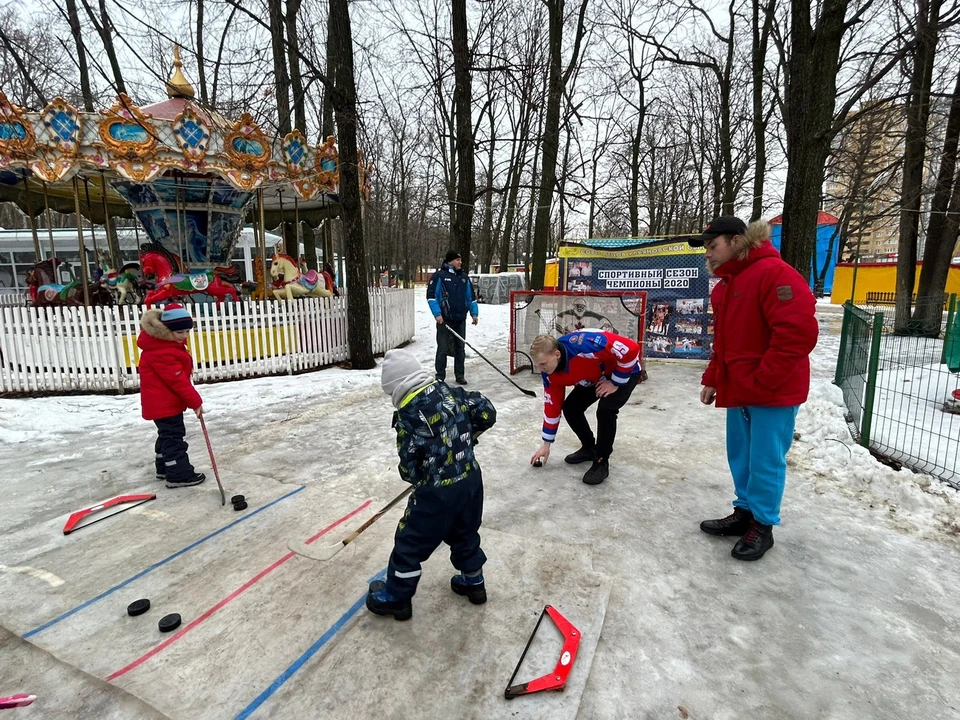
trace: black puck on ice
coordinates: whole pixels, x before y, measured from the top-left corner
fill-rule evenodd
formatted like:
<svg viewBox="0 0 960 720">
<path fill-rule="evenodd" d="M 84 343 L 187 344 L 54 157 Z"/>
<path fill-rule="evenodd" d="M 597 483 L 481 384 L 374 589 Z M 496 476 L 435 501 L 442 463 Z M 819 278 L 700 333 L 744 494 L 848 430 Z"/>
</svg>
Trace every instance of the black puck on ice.
<svg viewBox="0 0 960 720">
<path fill-rule="evenodd" d="M 233 507 L 235 511 L 241 511 L 247 509 L 248 505 L 246 501 L 241 501 L 233 503 Z"/>
<path fill-rule="evenodd" d="M 237 495 L 232 496 L 230 501 L 233 505 L 234 504 L 244 501 L 245 499 L 244 495 L 240 494 L 239 494 Z"/>
<path fill-rule="evenodd" d="M 538 458 L 533 462 L 533 467 L 542 467 L 543 463 L 543 462 L 542 458 Z"/>
<path fill-rule="evenodd" d="M 150 603 L 149 599 L 139 599 L 128 605 L 127 610 L 128 615 L 132 617 L 141 615 L 147 612 L 150 608 Z"/>
<path fill-rule="evenodd" d="M 158 624 L 160 632 L 165 633 L 177 629 L 181 624 L 181 616 L 176 613 L 172 613 L 161 618 Z"/>
</svg>

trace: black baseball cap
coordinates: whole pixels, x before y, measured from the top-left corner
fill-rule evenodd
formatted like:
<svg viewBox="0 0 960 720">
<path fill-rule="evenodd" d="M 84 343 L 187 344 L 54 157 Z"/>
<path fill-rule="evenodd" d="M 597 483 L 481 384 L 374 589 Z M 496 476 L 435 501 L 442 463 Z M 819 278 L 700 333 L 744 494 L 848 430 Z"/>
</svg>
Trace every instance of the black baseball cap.
<svg viewBox="0 0 960 720">
<path fill-rule="evenodd" d="M 746 226 L 744 222 L 735 216 L 718 216 L 710 221 L 701 235 L 688 238 L 689 245 L 693 247 L 703 247 L 708 240 L 723 235 L 742 235 L 746 230 Z"/>
</svg>

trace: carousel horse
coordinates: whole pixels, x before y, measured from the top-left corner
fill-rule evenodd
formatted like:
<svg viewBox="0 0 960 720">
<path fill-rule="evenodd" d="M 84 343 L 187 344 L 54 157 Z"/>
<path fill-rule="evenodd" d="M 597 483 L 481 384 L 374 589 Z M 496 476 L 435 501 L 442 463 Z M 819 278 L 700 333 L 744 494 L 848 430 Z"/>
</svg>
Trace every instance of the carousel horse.
<svg viewBox="0 0 960 720">
<path fill-rule="evenodd" d="M 187 270 L 179 256 L 156 244 L 148 243 L 142 246 L 140 251 L 143 275 L 156 277 L 156 287 L 146 294 L 143 302 L 148 305 L 187 295 L 203 293 L 213 296 L 218 303 L 229 295 L 235 301 L 239 298 L 236 289 L 231 283 L 240 281 L 240 275 L 235 267 L 217 267 L 212 270 L 191 272 Z"/>
<path fill-rule="evenodd" d="M 38 307 L 63 305 L 78 306 L 84 305 L 84 290 L 81 282 L 74 278 L 67 284 L 58 283 L 55 270 L 63 261 L 48 259 L 34 265 L 27 273 L 26 281 L 29 288 L 29 296 L 33 305 Z M 98 283 L 90 283 L 87 288 L 90 305 L 112 305 L 112 297 L 109 291 Z M 73 278 L 73 273 L 71 268 L 71 278 Z"/>
<path fill-rule="evenodd" d="M 331 297 L 333 293 L 326 287 L 327 282 L 321 274 L 312 269 L 306 273 L 301 272 L 296 261 L 288 255 L 278 253 L 273 256 L 270 270 L 273 289 L 272 294 L 275 299 L 281 299 L 292 300 L 298 297 Z"/>
<path fill-rule="evenodd" d="M 252 288 L 250 295 L 250 299 L 258 301 L 267 299 L 267 292 L 264 274 L 264 268 L 263 259 L 259 256 L 253 258 L 253 269 L 255 282 L 246 284 Z"/>
<path fill-rule="evenodd" d="M 119 271 L 113 269 L 108 255 L 102 251 L 97 255 L 102 273 L 100 282 L 117 295 L 117 305 L 125 304 L 128 294 L 131 298 L 133 303 L 137 304 L 143 300 L 139 289 L 140 283 L 138 263 L 128 263 L 122 266 Z"/>
</svg>

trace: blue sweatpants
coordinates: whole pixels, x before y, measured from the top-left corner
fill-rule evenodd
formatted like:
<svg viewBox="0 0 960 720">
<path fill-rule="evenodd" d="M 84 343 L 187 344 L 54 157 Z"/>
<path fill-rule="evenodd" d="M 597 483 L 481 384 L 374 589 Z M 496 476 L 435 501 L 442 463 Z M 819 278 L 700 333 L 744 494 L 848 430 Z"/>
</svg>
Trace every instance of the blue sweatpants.
<svg viewBox="0 0 960 720">
<path fill-rule="evenodd" d="M 786 480 L 786 455 L 792 444 L 796 417 L 800 406 L 778 407 L 749 406 L 727 409 L 727 430 L 726 435 L 728 463 L 734 480 L 736 498 L 732 505 L 750 510 L 757 522 L 768 525 L 778 525 L 780 521 L 779 513 Z"/>
</svg>

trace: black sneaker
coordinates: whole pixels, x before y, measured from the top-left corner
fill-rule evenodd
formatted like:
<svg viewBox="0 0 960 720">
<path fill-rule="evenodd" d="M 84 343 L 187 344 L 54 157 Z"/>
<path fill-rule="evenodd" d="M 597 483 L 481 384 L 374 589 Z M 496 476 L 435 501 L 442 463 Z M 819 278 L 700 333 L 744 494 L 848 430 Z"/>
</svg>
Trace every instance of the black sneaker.
<svg viewBox="0 0 960 720">
<path fill-rule="evenodd" d="M 752 512 L 743 508 L 735 507 L 732 514 L 724 518 L 707 520 L 700 523 L 700 529 L 705 533 L 718 536 L 741 536 L 747 532 L 753 520 Z"/>
<path fill-rule="evenodd" d="M 463 377 L 457 377 L 456 379 L 456 383 L 460 385 L 464 386 L 468 384 L 468 381 Z"/>
<path fill-rule="evenodd" d="M 738 541 L 731 552 L 732 557 L 739 560 L 748 561 L 753 561 L 761 559 L 766 551 L 773 547 L 774 543 L 772 526 L 759 523 L 754 520 L 745 534 Z"/>
<path fill-rule="evenodd" d="M 595 460 L 595 452 L 593 448 L 587 448 L 581 447 L 580 449 L 568 455 L 564 458 L 565 463 L 570 464 L 578 464 L 589 461 L 592 462 Z"/>
<path fill-rule="evenodd" d="M 456 575 L 451 578 L 451 588 L 455 594 L 467 597 L 472 604 L 479 605 L 487 602 L 484 579 L 482 573 L 478 576 L 474 577 L 468 577 L 462 574 Z"/>
<path fill-rule="evenodd" d="M 605 459 L 601 458 L 594 461 L 591 467 L 584 475 L 582 479 L 583 483 L 590 485 L 597 485 L 602 483 L 609 475 L 609 462 Z"/>
<path fill-rule="evenodd" d="M 409 620 L 412 616 L 412 603 L 410 598 L 402 599 L 395 598 L 387 591 L 385 582 L 380 580 L 371 582 L 366 600 L 366 606 L 369 611 L 380 616 L 393 616 L 395 620 L 402 621 Z"/>
<path fill-rule="evenodd" d="M 179 480 L 166 480 L 166 488 L 178 488 L 198 485 L 204 482 L 206 478 L 203 473 L 195 473 L 192 477 Z"/>
</svg>

